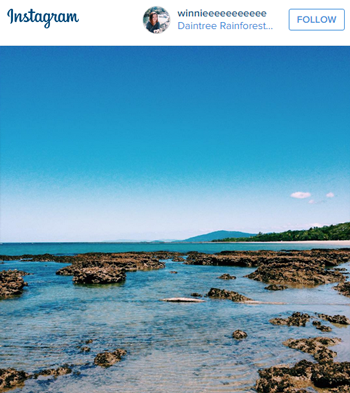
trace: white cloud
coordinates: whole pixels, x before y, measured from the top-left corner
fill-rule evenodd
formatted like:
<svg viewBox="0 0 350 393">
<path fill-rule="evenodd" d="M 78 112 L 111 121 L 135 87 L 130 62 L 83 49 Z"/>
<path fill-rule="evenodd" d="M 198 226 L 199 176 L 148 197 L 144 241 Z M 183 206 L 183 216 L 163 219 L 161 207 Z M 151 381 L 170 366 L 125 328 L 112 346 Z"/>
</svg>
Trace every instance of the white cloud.
<svg viewBox="0 0 350 393">
<path fill-rule="evenodd" d="M 311 204 L 315 204 L 316 203 L 315 200 L 311 199 L 311 201 L 310 199 L 308 203 Z"/>
<path fill-rule="evenodd" d="M 333 198 L 335 196 L 334 193 L 330 192 L 326 194 L 326 197 L 329 198 Z"/>
<path fill-rule="evenodd" d="M 311 193 L 307 192 L 295 192 L 290 195 L 290 196 L 294 198 L 300 199 L 309 198 L 311 195 Z"/>
</svg>

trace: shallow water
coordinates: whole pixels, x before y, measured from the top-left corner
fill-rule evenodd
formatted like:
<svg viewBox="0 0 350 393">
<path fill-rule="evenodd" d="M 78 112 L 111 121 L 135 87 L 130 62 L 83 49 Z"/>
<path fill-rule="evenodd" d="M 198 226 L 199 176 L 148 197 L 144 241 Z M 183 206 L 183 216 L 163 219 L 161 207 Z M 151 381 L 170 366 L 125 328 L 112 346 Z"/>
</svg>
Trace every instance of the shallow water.
<svg viewBox="0 0 350 393">
<path fill-rule="evenodd" d="M 27 381 L 23 389 L 16 389 L 12 392 L 78 392 L 105 393 L 120 392 L 246 392 L 253 391 L 258 369 L 282 363 L 292 364 L 301 359 L 314 359 L 309 355 L 283 346 L 282 342 L 289 338 L 300 338 L 322 336 L 341 337 L 343 342 L 334 349 L 338 352 L 337 361 L 350 361 L 350 327 L 344 328 L 333 326 L 332 333 L 322 333 L 309 322 L 306 327 L 274 326 L 268 322 L 272 317 L 288 316 L 296 310 L 309 313 L 344 314 L 350 317 L 350 300 L 332 289 L 334 284 L 305 289 L 290 289 L 276 292 L 264 290 L 265 284 L 243 277 L 256 269 L 252 268 L 199 266 L 186 265 L 168 260 L 165 269 L 145 272 L 128 272 L 126 283 L 104 286 L 76 286 L 72 284 L 72 277 L 56 276 L 55 272 L 66 264 L 25 262 L 4 262 L 0 269 L 21 269 L 35 274 L 24 278 L 29 283 L 22 296 L 0 302 L 0 368 L 13 367 L 31 372 L 44 368 L 57 367 L 65 363 L 74 364 L 73 370 L 82 374 Z M 192 292 L 207 293 L 211 287 L 223 288 L 236 291 L 255 300 L 267 302 L 285 302 L 283 305 L 263 304 L 249 305 L 205 298 L 205 303 L 167 303 L 159 300 L 166 297 L 189 296 Z M 107 369 L 93 366 L 93 358 L 99 351 L 123 348 L 129 352 L 122 361 Z M 83 341 L 92 338 L 91 353 L 82 354 L 77 347 Z M 235 341 L 231 336 L 235 329 L 242 329 L 248 333 L 247 340 Z M 230 281 L 216 279 L 225 272 L 234 275 L 238 278 Z M 350 263 L 343 265 L 350 270 Z M 175 269 L 179 274 L 170 274 Z"/>
</svg>

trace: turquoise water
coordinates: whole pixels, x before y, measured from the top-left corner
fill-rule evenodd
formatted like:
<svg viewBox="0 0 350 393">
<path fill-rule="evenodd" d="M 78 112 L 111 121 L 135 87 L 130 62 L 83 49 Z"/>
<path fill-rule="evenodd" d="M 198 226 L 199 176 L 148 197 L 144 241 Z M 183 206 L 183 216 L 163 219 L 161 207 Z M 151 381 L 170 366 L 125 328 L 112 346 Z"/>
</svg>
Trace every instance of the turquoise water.
<svg viewBox="0 0 350 393">
<path fill-rule="evenodd" d="M 350 317 L 350 299 L 340 295 L 333 288 L 333 284 L 307 289 L 290 289 L 280 292 L 265 291 L 265 284 L 244 278 L 255 268 L 196 266 L 187 265 L 167 260 L 165 269 L 146 272 L 128 272 L 126 283 L 98 287 L 73 286 L 72 277 L 58 276 L 54 273 L 65 264 L 11 261 L 3 264 L 0 269 L 21 269 L 35 274 L 24 278 L 29 284 L 21 297 L 0 301 L 0 367 L 13 367 L 31 372 L 44 368 L 57 367 L 65 363 L 74 364 L 73 370 L 81 373 L 57 378 L 43 378 L 27 381 L 24 389 L 16 389 L 12 392 L 63 392 L 113 393 L 118 392 L 186 392 L 190 393 L 217 392 L 251 392 L 259 369 L 282 363 L 292 364 L 301 359 L 313 359 L 309 355 L 284 347 L 281 342 L 289 338 L 300 338 L 323 335 L 343 338 L 343 343 L 334 348 L 338 353 L 337 361 L 349 361 L 350 345 L 350 329 L 333 326 L 332 333 L 322 333 L 314 328 L 310 322 L 306 327 L 280 327 L 269 324 L 268 319 L 279 316 L 287 316 L 296 310 L 309 313 L 345 314 Z M 285 302 L 281 305 L 267 304 L 249 305 L 205 298 L 205 302 L 197 304 L 165 303 L 159 300 L 166 297 L 189 296 L 192 292 L 207 293 L 212 286 L 236 291 L 255 300 L 270 302 Z M 123 348 L 129 351 L 124 360 L 108 369 L 93 366 L 93 358 L 99 351 Z M 248 339 L 238 342 L 230 338 L 235 329 L 242 329 L 248 333 Z M 86 339 L 93 339 L 90 353 L 81 353 L 77 347 Z M 225 272 L 237 276 L 237 280 L 225 281 L 216 279 Z M 53 247 L 61 247 L 61 253 L 73 253 L 72 249 L 57 245 L 51 246 L 42 252 L 52 252 Z M 350 262 L 344 265 L 350 272 Z M 173 269 L 179 274 L 170 274 Z M 18 254 L 28 253 L 26 249 Z M 205 245 L 198 245 L 197 250 Z M 163 245 L 157 245 L 161 250 Z"/>
<path fill-rule="evenodd" d="M 38 254 L 48 253 L 53 254 L 70 254 L 92 252 L 117 252 L 140 251 L 173 251 L 182 252 L 197 251 L 205 253 L 215 253 L 226 250 L 274 250 L 276 251 L 285 249 L 296 250 L 306 250 L 312 248 L 331 248 L 350 247 L 350 245 L 345 246 L 336 242 L 320 242 L 312 244 L 304 242 L 296 243 L 280 243 L 275 243 L 160 243 L 67 243 L 4 243 L 0 244 L 0 254 L 7 255 Z"/>
</svg>

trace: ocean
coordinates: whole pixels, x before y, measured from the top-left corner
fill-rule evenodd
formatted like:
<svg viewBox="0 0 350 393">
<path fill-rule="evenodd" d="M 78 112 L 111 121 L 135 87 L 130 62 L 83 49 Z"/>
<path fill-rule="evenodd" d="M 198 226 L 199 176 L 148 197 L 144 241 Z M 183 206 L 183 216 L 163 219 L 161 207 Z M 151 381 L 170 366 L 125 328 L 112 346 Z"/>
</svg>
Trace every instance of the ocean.
<svg viewBox="0 0 350 393">
<path fill-rule="evenodd" d="M 332 333 L 322 333 L 309 322 L 306 327 L 275 326 L 269 323 L 270 318 L 290 316 L 294 311 L 305 312 L 313 316 L 318 312 L 350 316 L 350 300 L 333 289 L 334 283 L 311 288 L 291 288 L 284 291 L 265 291 L 265 284 L 244 277 L 256 268 L 185 265 L 180 262 L 166 261 L 165 269 L 150 271 L 128 272 L 126 283 L 100 286 L 85 286 L 73 285 L 71 276 L 56 276 L 55 272 L 66 264 L 50 262 L 5 261 L 1 269 L 20 269 L 34 274 L 24 278 L 28 285 L 20 297 L 0 301 L 0 368 L 12 367 L 30 372 L 61 366 L 66 363 L 72 365 L 73 373 L 56 379 L 43 377 L 26 381 L 25 386 L 11 392 L 36 393 L 45 392 L 64 393 L 87 392 L 91 393 L 142 392 L 196 393 L 211 392 L 253 392 L 259 369 L 279 364 L 292 364 L 303 359 L 314 360 L 310 355 L 286 347 L 281 343 L 288 338 L 303 338 L 320 336 L 339 337 L 344 341 L 333 348 L 338 354 L 336 361 L 349 361 L 350 345 L 350 327 L 336 326 L 323 322 L 333 328 Z M 212 253 L 227 250 L 338 248 L 337 244 L 256 244 L 247 243 L 225 244 L 212 243 L 192 244 L 178 243 L 158 244 L 132 243 L 61 243 L 19 244 L 9 243 L 0 245 L 0 254 L 18 255 L 48 253 L 65 255 L 86 252 L 154 251 L 159 250 L 187 252 L 196 251 Z M 188 296 L 194 291 L 205 295 L 211 287 L 232 290 L 256 300 L 266 302 L 281 302 L 285 304 L 240 304 L 229 301 L 204 298 L 205 302 L 196 304 L 168 303 L 159 300 L 167 297 Z M 97 353 L 117 348 L 126 349 L 128 353 L 122 361 L 107 369 L 94 366 L 93 360 Z M 247 339 L 240 341 L 232 340 L 232 332 L 238 329 L 248 332 Z M 80 353 L 79 346 L 88 339 L 93 340 L 88 353 Z M 236 280 L 224 281 L 216 279 L 224 272 L 236 276 Z M 350 262 L 341 266 L 350 270 Z"/>
</svg>

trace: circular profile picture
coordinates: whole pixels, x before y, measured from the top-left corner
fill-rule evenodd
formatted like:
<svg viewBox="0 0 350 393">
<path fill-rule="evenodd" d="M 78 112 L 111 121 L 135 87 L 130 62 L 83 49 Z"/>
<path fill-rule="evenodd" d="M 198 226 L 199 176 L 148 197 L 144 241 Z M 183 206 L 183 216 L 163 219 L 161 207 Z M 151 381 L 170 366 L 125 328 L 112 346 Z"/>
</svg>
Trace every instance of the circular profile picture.
<svg viewBox="0 0 350 393">
<path fill-rule="evenodd" d="M 155 6 L 148 9 L 145 13 L 143 17 L 143 22 L 146 29 L 151 33 L 158 34 L 163 32 L 169 27 L 170 21 L 170 17 L 168 13 L 164 8 Z"/>
</svg>

